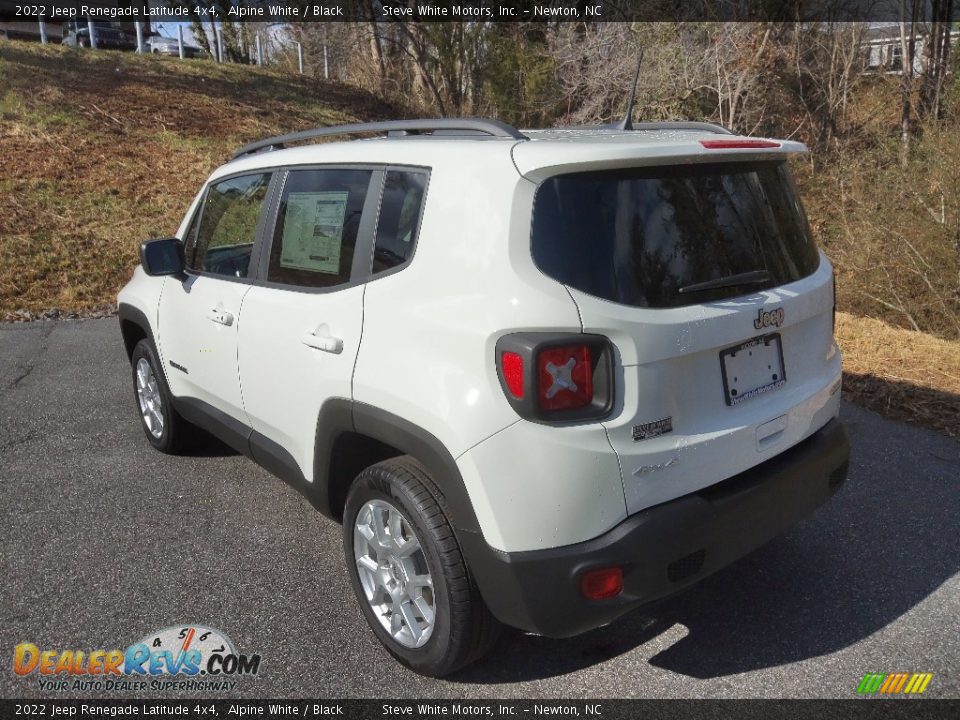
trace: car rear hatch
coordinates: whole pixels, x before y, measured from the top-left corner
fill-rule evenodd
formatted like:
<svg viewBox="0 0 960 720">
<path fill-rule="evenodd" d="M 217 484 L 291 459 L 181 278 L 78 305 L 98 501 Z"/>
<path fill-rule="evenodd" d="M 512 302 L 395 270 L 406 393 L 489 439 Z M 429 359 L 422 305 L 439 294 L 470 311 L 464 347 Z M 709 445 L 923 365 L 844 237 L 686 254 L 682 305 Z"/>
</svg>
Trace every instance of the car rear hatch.
<svg viewBox="0 0 960 720">
<path fill-rule="evenodd" d="M 616 407 L 604 427 L 620 461 L 628 509 L 631 513 L 700 489 L 741 472 L 796 444 L 827 422 L 836 412 L 840 359 L 832 338 L 833 289 L 830 263 L 816 249 L 786 164 L 786 153 L 804 149 L 800 144 L 765 141 L 738 148 L 727 135 L 722 148 L 703 147 L 700 136 L 674 132 L 671 140 L 641 147 L 608 142 L 578 158 L 580 150 L 565 153 L 563 166 L 543 163 L 551 154 L 535 143 L 520 143 L 513 153 L 519 170 L 539 185 L 535 198 L 531 249 L 538 268 L 566 286 L 579 309 L 584 332 L 607 335 L 615 346 Z"/>
</svg>

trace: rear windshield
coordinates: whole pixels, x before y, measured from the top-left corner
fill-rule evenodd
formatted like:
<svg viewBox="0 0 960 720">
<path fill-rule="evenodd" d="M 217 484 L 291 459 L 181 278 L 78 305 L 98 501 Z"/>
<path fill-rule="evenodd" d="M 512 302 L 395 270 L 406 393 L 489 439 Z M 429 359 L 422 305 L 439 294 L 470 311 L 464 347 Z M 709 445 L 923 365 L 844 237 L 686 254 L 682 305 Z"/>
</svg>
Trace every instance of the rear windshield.
<svg viewBox="0 0 960 720">
<path fill-rule="evenodd" d="M 718 163 L 568 174 L 546 180 L 536 191 L 532 231 L 532 253 L 537 266 L 549 276 L 576 289 L 604 299 L 631 306 L 661 308 L 697 304 L 782 285 L 813 274 L 820 261 L 785 161 L 746 163 Z M 751 281 L 736 286 L 690 289 L 705 282 L 743 274 L 752 273 Z M 757 271 L 765 271 L 768 277 L 757 283 Z"/>
</svg>

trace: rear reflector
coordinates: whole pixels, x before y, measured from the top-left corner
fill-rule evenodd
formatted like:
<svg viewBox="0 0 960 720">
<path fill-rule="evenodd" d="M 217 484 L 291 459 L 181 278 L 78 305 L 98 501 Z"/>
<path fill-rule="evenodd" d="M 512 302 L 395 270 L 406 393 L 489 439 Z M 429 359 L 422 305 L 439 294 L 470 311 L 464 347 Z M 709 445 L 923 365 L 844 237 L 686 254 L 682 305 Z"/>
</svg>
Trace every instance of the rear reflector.
<svg viewBox="0 0 960 720">
<path fill-rule="evenodd" d="M 517 399 L 524 399 L 523 357 L 519 354 L 514 352 L 503 352 L 501 358 L 501 365 L 504 381 L 512 396 Z"/>
<path fill-rule="evenodd" d="M 748 139 L 742 140 L 721 140 L 700 140 L 700 144 L 707 149 L 738 149 L 777 148 L 781 147 L 780 143 L 774 141 L 764 140 L 752 140 Z"/>
<path fill-rule="evenodd" d="M 587 572 L 581 577 L 580 588 L 584 597 L 596 600 L 612 598 L 620 594 L 623 589 L 623 573 L 621 567 L 611 567 Z"/>
<path fill-rule="evenodd" d="M 544 410 L 551 411 L 586 407 L 593 402 L 593 379 L 591 349 L 589 345 L 571 345 L 543 349 L 537 354 L 538 384 L 538 398 L 540 407 Z"/>
<path fill-rule="evenodd" d="M 672 562 L 667 566 L 667 575 L 669 580 L 675 583 L 686 579 L 698 573 L 702 569 L 705 558 L 705 549 L 702 548 L 694 552 Z"/>
</svg>

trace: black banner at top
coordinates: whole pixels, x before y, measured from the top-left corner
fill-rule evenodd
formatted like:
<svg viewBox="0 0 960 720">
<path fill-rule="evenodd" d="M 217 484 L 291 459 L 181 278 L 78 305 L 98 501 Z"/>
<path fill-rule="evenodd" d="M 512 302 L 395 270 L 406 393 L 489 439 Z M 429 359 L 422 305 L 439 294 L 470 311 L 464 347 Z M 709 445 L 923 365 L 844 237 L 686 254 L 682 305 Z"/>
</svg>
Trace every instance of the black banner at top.
<svg viewBox="0 0 960 720">
<path fill-rule="evenodd" d="M 62 22 L 74 20 L 117 21 L 151 20 L 157 22 L 172 21 L 297 22 L 402 21 L 435 22 L 614 22 L 621 21 L 725 21 L 840 22 L 847 21 L 892 22 L 915 19 L 925 22 L 947 19 L 942 14 L 951 4 L 940 0 L 62 0 L 0 0 L 0 21 L 31 21 Z M 960 19 L 960 1 L 952 4 L 952 21 Z"/>
</svg>

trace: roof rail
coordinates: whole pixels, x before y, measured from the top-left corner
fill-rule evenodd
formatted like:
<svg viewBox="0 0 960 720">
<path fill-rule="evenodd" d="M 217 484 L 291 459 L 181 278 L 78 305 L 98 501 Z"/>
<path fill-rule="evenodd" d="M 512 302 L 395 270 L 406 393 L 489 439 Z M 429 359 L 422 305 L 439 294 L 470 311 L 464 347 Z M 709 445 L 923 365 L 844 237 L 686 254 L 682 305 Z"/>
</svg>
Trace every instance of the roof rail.
<svg viewBox="0 0 960 720">
<path fill-rule="evenodd" d="M 497 120 L 469 118 L 447 118 L 437 119 L 399 120 L 351 124 L 318 128 L 269 138 L 246 145 L 233 155 L 234 159 L 266 149 L 278 149 L 288 144 L 319 137 L 375 133 L 387 133 L 391 135 L 415 135 L 428 132 L 464 131 L 474 134 L 482 134 L 494 137 L 522 140 L 528 139 L 515 128 Z"/>
</svg>

